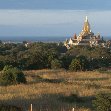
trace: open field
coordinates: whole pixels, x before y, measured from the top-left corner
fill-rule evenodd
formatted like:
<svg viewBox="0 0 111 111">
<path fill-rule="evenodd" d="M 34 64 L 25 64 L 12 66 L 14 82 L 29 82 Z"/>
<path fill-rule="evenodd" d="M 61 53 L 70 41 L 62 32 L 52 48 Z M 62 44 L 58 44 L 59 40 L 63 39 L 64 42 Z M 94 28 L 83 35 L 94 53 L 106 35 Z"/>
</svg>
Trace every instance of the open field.
<svg viewBox="0 0 111 111">
<path fill-rule="evenodd" d="M 27 79 L 27 83 L 26 85 L 22 84 L 18 85 L 6 86 L 7 87 L 0 86 L 0 103 L 6 104 L 15 105 L 22 107 L 27 111 L 31 103 L 33 104 L 33 111 L 71 111 L 71 110 L 74 106 L 75 110 L 76 111 L 93 111 L 92 104 L 92 100 L 94 99 L 95 95 L 101 92 L 107 93 L 111 93 L 111 74 L 104 74 L 97 72 L 90 71 L 88 72 L 67 72 L 63 70 L 39 70 L 35 71 L 24 71 L 25 74 Z"/>
</svg>

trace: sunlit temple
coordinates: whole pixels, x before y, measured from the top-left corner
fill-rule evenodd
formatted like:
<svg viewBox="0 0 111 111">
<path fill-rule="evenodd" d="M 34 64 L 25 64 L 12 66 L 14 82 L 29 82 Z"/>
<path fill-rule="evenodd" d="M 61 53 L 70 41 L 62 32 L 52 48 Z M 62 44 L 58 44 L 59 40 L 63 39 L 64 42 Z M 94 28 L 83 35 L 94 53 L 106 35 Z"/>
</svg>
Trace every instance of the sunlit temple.
<svg viewBox="0 0 111 111">
<path fill-rule="evenodd" d="M 91 30 L 90 26 L 87 15 L 86 18 L 84 22 L 83 29 L 78 36 L 75 34 L 73 34 L 75 35 L 68 40 L 66 38 L 66 42 L 65 40 L 64 44 L 69 50 L 70 47 L 79 45 L 84 46 L 89 46 L 94 47 L 92 46 L 96 47 L 94 46 L 100 46 L 105 47 L 106 45 L 105 41 L 103 39 L 98 32 L 97 36 L 96 34 L 95 36 L 94 34 Z"/>
</svg>

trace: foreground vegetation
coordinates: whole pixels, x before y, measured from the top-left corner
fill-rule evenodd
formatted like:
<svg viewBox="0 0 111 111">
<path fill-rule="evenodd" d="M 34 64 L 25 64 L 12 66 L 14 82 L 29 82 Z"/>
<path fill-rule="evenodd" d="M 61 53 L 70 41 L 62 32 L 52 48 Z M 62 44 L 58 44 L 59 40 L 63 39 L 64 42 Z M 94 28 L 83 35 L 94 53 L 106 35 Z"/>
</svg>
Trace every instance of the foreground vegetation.
<svg viewBox="0 0 111 111">
<path fill-rule="evenodd" d="M 26 110 L 27 110 L 32 102 L 33 106 L 33 111 L 43 111 L 48 109 L 48 111 L 71 111 L 72 108 L 75 108 L 75 111 L 91 111 L 95 110 L 92 105 L 92 100 L 94 100 L 96 95 L 100 93 L 111 93 L 111 74 L 102 73 L 96 72 L 98 71 L 76 72 L 68 72 L 64 70 L 49 70 L 43 69 L 45 70 L 38 70 L 24 71 L 27 81 L 27 84 L 22 84 L 7 86 L 0 86 L 0 103 L 2 104 L 6 104 L 21 107 Z"/>
<path fill-rule="evenodd" d="M 18 109 L 22 111 L 22 107 L 26 111 L 32 102 L 33 106 L 33 111 L 42 111 L 46 110 L 51 111 L 71 111 L 73 107 L 77 111 L 91 111 L 95 110 L 92 105 L 92 101 L 96 107 L 97 111 L 110 111 L 111 103 L 110 95 L 111 91 L 111 49 L 103 47 L 89 47 L 87 46 L 83 47 L 79 46 L 71 47 L 71 49 L 67 50 L 63 43 L 44 43 L 40 42 L 34 43 L 28 43 L 25 41 L 22 43 L 4 43 L 0 42 L 0 71 L 1 69 L 0 78 L 0 110 L 5 111 L 10 108 L 12 111 Z M 104 94 L 99 96 L 95 95 L 102 93 Z"/>
</svg>

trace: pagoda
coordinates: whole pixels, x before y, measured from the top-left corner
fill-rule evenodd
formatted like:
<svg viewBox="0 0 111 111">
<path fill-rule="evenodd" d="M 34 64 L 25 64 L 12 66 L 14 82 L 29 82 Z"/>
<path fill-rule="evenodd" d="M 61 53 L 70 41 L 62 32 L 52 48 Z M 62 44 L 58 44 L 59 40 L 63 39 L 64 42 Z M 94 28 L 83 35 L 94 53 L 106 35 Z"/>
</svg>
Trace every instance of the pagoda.
<svg viewBox="0 0 111 111">
<path fill-rule="evenodd" d="M 74 35 L 74 36 L 70 38 L 70 39 L 65 41 L 64 44 L 68 49 L 73 46 L 78 46 L 76 45 L 85 46 L 89 46 L 93 47 L 94 46 L 98 46 L 103 45 L 105 48 L 105 42 L 104 44 L 99 33 L 97 35 L 93 35 L 95 34 L 91 31 L 90 25 L 88 19 L 88 17 L 86 16 L 83 27 L 82 31 L 80 32 L 78 36 L 75 34 Z"/>
</svg>

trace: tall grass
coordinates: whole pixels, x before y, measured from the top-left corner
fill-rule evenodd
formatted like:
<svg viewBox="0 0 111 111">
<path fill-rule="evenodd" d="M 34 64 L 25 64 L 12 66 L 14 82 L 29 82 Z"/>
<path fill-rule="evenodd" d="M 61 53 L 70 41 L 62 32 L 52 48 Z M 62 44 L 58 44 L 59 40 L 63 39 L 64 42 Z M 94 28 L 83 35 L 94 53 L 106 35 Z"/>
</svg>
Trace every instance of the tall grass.
<svg viewBox="0 0 111 111">
<path fill-rule="evenodd" d="M 29 108 L 30 104 L 33 104 L 33 111 L 42 111 L 46 111 L 48 108 L 48 111 L 71 111 L 74 106 L 75 110 L 76 111 L 91 111 L 93 110 L 91 101 L 94 99 L 95 95 L 101 92 L 111 93 L 111 75 L 109 74 L 102 74 L 98 72 L 73 72 L 69 72 L 62 70 L 49 70 L 46 69 L 42 70 L 38 70 L 28 71 L 24 71 L 25 74 L 28 82 L 26 85 L 22 84 L 18 85 L 6 86 L 7 87 L 0 86 L 0 103 L 4 104 L 15 105 L 22 107 L 27 110 Z M 72 95 L 76 95 L 77 96 L 72 96 Z"/>
</svg>

